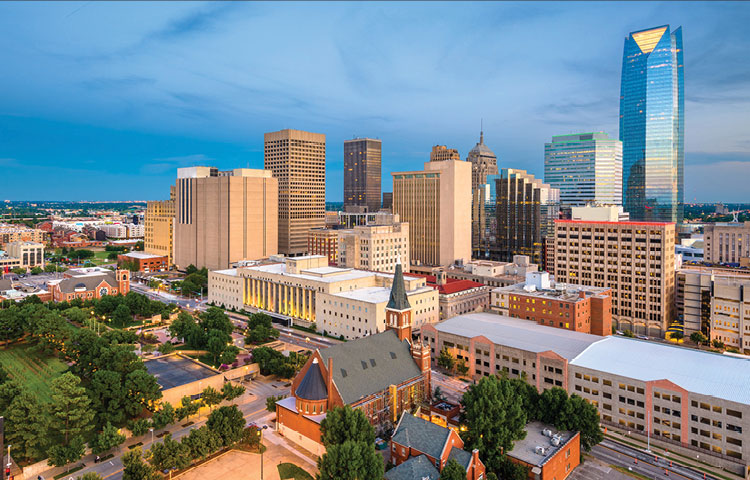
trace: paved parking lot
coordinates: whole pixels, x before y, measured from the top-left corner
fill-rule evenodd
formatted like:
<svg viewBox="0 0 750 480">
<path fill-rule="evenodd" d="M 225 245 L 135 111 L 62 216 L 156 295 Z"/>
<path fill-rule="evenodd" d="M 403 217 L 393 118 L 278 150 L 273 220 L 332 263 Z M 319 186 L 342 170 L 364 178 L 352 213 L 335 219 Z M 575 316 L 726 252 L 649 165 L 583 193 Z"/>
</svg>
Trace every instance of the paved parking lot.
<svg viewBox="0 0 750 480">
<path fill-rule="evenodd" d="M 577 467 L 568 478 L 568 480 L 632 480 L 637 477 L 627 475 L 613 468 L 609 465 L 596 459 L 591 457 L 587 457 L 585 463 Z"/>
</svg>

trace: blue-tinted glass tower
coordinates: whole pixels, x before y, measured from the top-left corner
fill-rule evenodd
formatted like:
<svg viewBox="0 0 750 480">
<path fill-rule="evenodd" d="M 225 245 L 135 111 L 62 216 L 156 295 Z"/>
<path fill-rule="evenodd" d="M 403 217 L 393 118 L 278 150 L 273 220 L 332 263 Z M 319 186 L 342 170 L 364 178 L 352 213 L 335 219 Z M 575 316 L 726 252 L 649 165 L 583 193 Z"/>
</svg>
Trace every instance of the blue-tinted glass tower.
<svg viewBox="0 0 750 480">
<path fill-rule="evenodd" d="M 623 204 L 633 220 L 649 220 L 681 223 L 683 218 L 684 113 L 683 48 L 681 27 L 672 32 L 667 25 L 631 33 L 625 38 L 621 85 L 619 134 L 623 145 Z"/>
</svg>

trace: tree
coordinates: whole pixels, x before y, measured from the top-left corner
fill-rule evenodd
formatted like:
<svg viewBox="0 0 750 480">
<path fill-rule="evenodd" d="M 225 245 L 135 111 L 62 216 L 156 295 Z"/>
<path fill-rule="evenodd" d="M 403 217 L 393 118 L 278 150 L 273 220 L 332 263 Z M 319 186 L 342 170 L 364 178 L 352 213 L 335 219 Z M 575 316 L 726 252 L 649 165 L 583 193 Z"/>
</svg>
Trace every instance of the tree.
<svg viewBox="0 0 750 480">
<path fill-rule="evenodd" d="M 197 413 L 200 407 L 198 403 L 193 401 L 190 396 L 184 396 L 181 400 L 181 407 L 178 407 L 175 411 L 176 419 L 180 420 L 188 418 L 193 414 Z"/>
<path fill-rule="evenodd" d="M 202 402 L 204 406 L 208 406 L 211 411 L 214 406 L 219 404 L 223 399 L 223 395 L 219 391 L 212 387 L 208 386 L 202 391 L 201 398 Z"/>
<path fill-rule="evenodd" d="M 230 406 L 223 406 L 212 412 L 209 416 L 206 425 L 220 437 L 223 446 L 229 446 L 235 443 L 241 439 L 243 429 L 245 425 L 245 420 L 240 410 L 234 405 Z"/>
<path fill-rule="evenodd" d="M 440 387 L 441 386 L 436 386 L 434 390 L 433 397 L 434 398 L 437 400 L 442 400 L 444 399 L 444 395 Z"/>
<path fill-rule="evenodd" d="M 528 476 L 528 471 L 527 467 L 512 462 L 506 455 L 502 455 L 498 468 L 496 470 L 497 475 L 504 480 L 527 480 Z"/>
<path fill-rule="evenodd" d="M 717 339 L 714 339 L 712 342 L 712 346 L 717 349 L 724 349 L 725 347 L 725 343 Z"/>
<path fill-rule="evenodd" d="M 682 332 L 676 331 L 670 333 L 670 338 L 676 340 L 680 340 L 684 338 L 684 334 Z"/>
<path fill-rule="evenodd" d="M 119 253 L 114 251 L 107 253 L 107 259 L 111 261 L 114 261 L 118 259 Z"/>
<path fill-rule="evenodd" d="M 103 480 L 102 476 L 95 472 L 88 472 L 81 475 L 83 476 L 77 477 L 77 480 Z"/>
<path fill-rule="evenodd" d="M 6 443 L 12 444 L 15 458 L 35 459 L 43 456 L 44 440 L 46 436 L 47 420 L 43 414 L 43 407 L 38 398 L 26 389 L 21 389 L 14 397 L 8 407 L 1 410 L 6 419 L 5 427 Z M 8 381 L 4 386 L 12 383 Z"/>
<path fill-rule="evenodd" d="M 30 271 L 32 275 L 38 275 L 42 273 L 43 273 L 44 270 L 40 267 L 36 266 L 34 267 L 32 267 Z"/>
<path fill-rule="evenodd" d="M 235 385 L 230 382 L 226 382 L 222 387 L 221 393 L 224 400 L 228 401 L 232 401 L 240 397 L 245 391 L 245 387 L 241 385 Z"/>
<path fill-rule="evenodd" d="M 450 371 L 454 371 L 453 370 L 456 364 L 456 360 L 451 354 L 447 347 L 443 347 L 438 358 L 437 362 L 440 367 Z"/>
<path fill-rule="evenodd" d="M 123 480 L 159 480 L 162 476 L 156 472 L 152 466 L 143 461 L 142 454 L 140 447 L 138 447 L 124 453 L 122 456 L 123 472 Z"/>
<path fill-rule="evenodd" d="M 102 430 L 93 441 L 91 447 L 93 453 L 98 454 L 108 451 L 122 444 L 126 439 L 125 435 L 121 434 L 116 427 L 114 427 L 111 423 L 107 423 Z"/>
<path fill-rule="evenodd" d="M 82 438 L 86 435 L 91 428 L 94 417 L 94 412 L 91 408 L 91 403 L 84 388 L 80 384 L 80 379 L 71 373 L 67 372 L 51 381 L 51 401 L 48 405 L 49 419 L 49 438 L 60 447 L 78 446 L 73 440 L 79 440 L 83 444 Z"/>
<path fill-rule="evenodd" d="M 131 322 L 133 318 L 130 309 L 124 303 L 120 303 L 115 309 L 112 316 L 113 324 L 117 327 L 125 327 Z"/>
<path fill-rule="evenodd" d="M 220 331 L 216 330 L 211 330 L 209 334 L 206 347 L 208 351 L 212 354 L 214 364 L 216 364 L 219 356 L 223 353 L 227 346 L 227 335 Z"/>
<path fill-rule="evenodd" d="M 198 272 L 198 270 L 196 266 L 192 264 L 190 264 L 186 269 L 186 275 L 189 275 Z"/>
<path fill-rule="evenodd" d="M 11 272 L 17 275 L 23 275 L 26 273 L 26 269 L 20 267 L 16 267 L 12 269 L 11 268 Z"/>
<path fill-rule="evenodd" d="M 453 458 L 450 458 L 443 469 L 440 473 L 440 480 L 465 480 L 467 476 L 467 473 L 465 468 Z"/>
<path fill-rule="evenodd" d="M 499 467 L 502 453 L 512 450 L 514 442 L 525 437 L 525 426 L 527 419 L 526 413 L 523 409 L 523 399 L 510 380 L 490 376 L 482 378 L 476 385 L 471 386 L 463 396 L 461 401 L 464 411 L 462 415 L 462 421 L 468 428 L 464 434 L 465 448 L 469 450 L 478 449 L 480 454 L 489 470 L 495 471 Z"/>
<path fill-rule="evenodd" d="M 178 317 L 172 322 L 169 328 L 170 334 L 174 337 L 182 339 L 185 343 L 194 348 L 198 348 L 202 346 L 202 333 L 200 328 L 192 315 L 184 311 L 179 313 Z"/>
<path fill-rule="evenodd" d="M 148 373 L 144 367 L 130 372 L 125 377 L 125 389 L 126 393 L 125 402 L 125 411 L 129 416 L 134 417 L 139 415 L 152 404 L 162 397 L 161 389 L 154 376 Z"/>
<path fill-rule="evenodd" d="M 697 344 L 700 347 L 701 344 L 707 343 L 708 339 L 707 338 L 702 332 L 696 332 L 698 331 L 694 332 L 690 335 L 690 340 Z"/>
<path fill-rule="evenodd" d="M 143 418 L 132 420 L 129 424 L 129 428 L 133 436 L 134 437 L 138 437 L 144 435 L 148 431 L 151 426 L 151 424 L 147 419 Z"/>
<path fill-rule="evenodd" d="M 319 472 L 316 477 L 317 480 L 381 480 L 384 476 L 384 465 L 382 457 L 375 450 L 374 443 L 370 444 L 357 441 L 348 440 L 341 444 L 334 444 L 326 447 L 326 452 L 318 461 Z"/>
<path fill-rule="evenodd" d="M 469 369 L 468 365 L 466 364 L 465 360 L 461 359 L 459 360 L 458 360 L 456 364 L 456 368 L 457 372 L 461 375 L 465 375 L 468 373 Z"/>
<path fill-rule="evenodd" d="M 374 445 L 375 437 L 375 431 L 363 412 L 359 409 L 355 410 L 348 406 L 336 407 L 328 411 L 325 418 L 321 421 L 321 439 L 323 444 L 327 447 L 330 445 L 341 444 L 348 440 Z"/>
<path fill-rule="evenodd" d="M 218 434 L 205 426 L 191 430 L 189 435 L 183 438 L 182 443 L 188 446 L 190 458 L 195 459 L 204 459 L 222 447 L 222 439 Z"/>
<path fill-rule="evenodd" d="M 164 428 L 171 424 L 175 421 L 175 408 L 168 402 L 163 404 L 161 409 L 154 413 L 152 420 L 153 428 L 158 429 Z"/>
<path fill-rule="evenodd" d="M 163 355 L 167 355 L 175 351 L 176 347 L 170 342 L 166 342 L 160 345 L 159 344 L 158 351 Z"/>
<path fill-rule="evenodd" d="M 53 466 L 60 467 L 68 465 L 70 463 L 75 462 L 81 459 L 85 451 L 85 445 L 82 436 L 77 436 L 72 438 L 66 445 L 60 444 L 56 444 L 49 448 L 48 453 L 49 457 L 48 464 Z"/>
<path fill-rule="evenodd" d="M 580 435 L 581 447 L 586 451 L 590 451 L 592 447 L 599 443 L 603 440 L 603 433 L 600 427 L 600 418 L 597 408 L 578 395 L 574 394 L 568 399 L 571 405 L 572 415 L 564 425 L 561 421 L 559 428 L 557 422 L 555 425 L 557 428 L 576 431 L 580 431 Z"/>
<path fill-rule="evenodd" d="M 144 241 L 140 240 L 136 242 L 136 243 L 134 246 L 134 250 L 137 251 L 143 251 L 144 249 Z"/>
<path fill-rule="evenodd" d="M 276 402 L 286 397 L 282 396 L 284 395 L 274 396 L 273 395 L 266 398 L 266 407 L 267 411 L 272 412 L 276 412 Z"/>
<path fill-rule="evenodd" d="M 183 469 L 190 465 L 191 461 L 190 454 L 190 448 L 186 445 L 172 439 L 171 435 L 169 432 L 160 443 L 156 443 L 151 446 L 149 462 L 157 471 L 162 471 L 176 469 Z"/>
</svg>

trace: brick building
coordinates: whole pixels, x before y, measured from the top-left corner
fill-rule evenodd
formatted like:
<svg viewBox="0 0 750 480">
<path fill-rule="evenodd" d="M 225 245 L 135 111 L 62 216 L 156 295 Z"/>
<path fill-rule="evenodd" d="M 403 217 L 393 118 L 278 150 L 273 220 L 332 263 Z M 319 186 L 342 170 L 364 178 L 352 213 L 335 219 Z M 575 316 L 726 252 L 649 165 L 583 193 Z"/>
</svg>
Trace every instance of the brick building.
<svg viewBox="0 0 750 480">
<path fill-rule="evenodd" d="M 321 442 L 320 423 L 329 409 L 346 405 L 363 411 L 376 430 L 396 422 L 402 413 L 430 398 L 430 354 L 426 345 L 412 341 L 411 316 L 411 306 L 407 298 L 401 268 L 397 267 L 386 312 L 388 329 L 384 332 L 315 351 L 293 381 L 291 388 L 292 395 L 276 402 L 277 431 L 293 442 L 317 455 L 322 455 L 325 449 Z"/>
<path fill-rule="evenodd" d="M 425 277 L 428 286 L 434 287 L 440 293 L 438 298 L 439 304 L 440 320 L 444 320 L 462 314 L 474 312 L 483 311 L 489 307 L 490 295 L 490 287 L 478 282 L 467 280 L 463 280 L 448 278 L 446 271 L 439 271 L 434 275 L 426 275 L 411 273 L 410 276 Z"/>
<path fill-rule="evenodd" d="M 98 299 L 107 295 L 126 295 L 130 290 L 130 272 L 126 270 L 107 271 L 103 271 L 99 269 L 95 269 L 89 273 L 73 274 L 60 280 L 53 280 L 48 283 L 49 285 L 53 300 L 57 302 L 64 301 L 70 301 L 77 298 L 84 300 L 93 299 Z"/>
<path fill-rule="evenodd" d="M 147 273 L 168 270 L 169 266 L 169 256 L 155 255 L 142 252 L 130 252 L 128 253 L 118 255 L 118 266 L 122 266 L 125 262 L 136 263 L 138 267 L 138 271 Z"/>
<path fill-rule="evenodd" d="M 604 336 L 611 334 L 611 288 L 560 284 L 551 280 L 548 272 L 529 272 L 526 282 L 494 289 L 491 293 L 491 309 L 502 315 L 534 321 L 539 324 L 581 332 Z"/>
<path fill-rule="evenodd" d="M 323 255 L 327 257 L 329 264 L 336 265 L 338 252 L 338 231 L 334 229 L 322 228 L 313 228 L 308 231 L 307 241 L 308 243 L 307 250 L 309 255 Z"/>
<path fill-rule="evenodd" d="M 580 464 L 580 433 L 567 431 L 556 432 L 553 427 L 545 425 L 540 422 L 531 422 L 525 428 L 526 434 L 525 438 L 515 442 L 513 449 L 507 455 L 512 462 L 525 466 L 529 469 L 529 479 L 540 480 L 564 480 Z"/>
<path fill-rule="evenodd" d="M 470 452 L 463 450 L 464 443 L 455 430 L 442 426 L 412 415 L 407 412 L 403 412 L 391 440 L 391 462 L 396 467 L 385 473 L 386 480 L 403 480 L 419 478 L 438 478 L 439 474 L 450 459 L 456 460 L 467 472 L 466 480 L 479 480 L 484 478 L 485 467 L 479 458 L 477 449 Z M 420 476 L 413 475 L 420 472 Z"/>
</svg>

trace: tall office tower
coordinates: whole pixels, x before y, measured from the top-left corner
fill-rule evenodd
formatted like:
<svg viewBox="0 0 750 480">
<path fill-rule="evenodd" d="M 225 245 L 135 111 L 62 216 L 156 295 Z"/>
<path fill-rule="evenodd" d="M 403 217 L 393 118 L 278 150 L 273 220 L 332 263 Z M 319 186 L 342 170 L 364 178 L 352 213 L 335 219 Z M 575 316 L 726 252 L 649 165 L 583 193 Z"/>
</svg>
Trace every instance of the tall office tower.
<svg viewBox="0 0 750 480">
<path fill-rule="evenodd" d="M 383 192 L 382 195 L 382 209 L 385 210 L 390 210 L 392 209 L 393 201 L 393 193 L 391 192 Z"/>
<path fill-rule="evenodd" d="M 432 149 L 430 156 L 430 160 L 431 162 L 451 160 L 461 160 L 458 150 L 454 149 L 449 149 L 444 145 L 434 145 Z"/>
<path fill-rule="evenodd" d="M 495 174 L 493 175 L 486 175 L 484 179 L 485 183 L 479 185 L 473 189 L 472 196 L 472 254 L 474 259 L 489 259 L 496 260 L 500 258 L 497 251 L 496 180 L 500 178 L 500 175 Z"/>
<path fill-rule="evenodd" d="M 635 220 L 647 220 L 681 223 L 683 219 L 684 185 L 684 96 L 682 32 L 681 27 L 670 33 L 669 25 L 630 33 L 625 39 L 621 86 L 619 135 L 623 145 L 623 200 L 625 208 Z"/>
<path fill-rule="evenodd" d="M 706 224 L 704 227 L 704 253 L 705 261 L 711 263 L 737 263 L 743 266 L 750 266 L 750 222 L 738 223 L 740 222 L 728 222 L 726 223 L 720 223 Z"/>
<path fill-rule="evenodd" d="M 174 232 L 174 262 L 180 270 L 192 264 L 199 268 L 205 267 L 211 270 L 228 268 L 231 263 L 246 259 L 260 259 L 277 253 L 278 191 L 278 181 L 269 170 L 245 169 L 236 169 L 229 171 L 219 171 L 216 167 L 199 167 L 178 168 L 176 186 Z"/>
<path fill-rule="evenodd" d="M 430 162 L 424 164 L 424 171 L 393 172 L 393 213 L 400 215 L 400 221 L 409 223 L 409 240 L 412 263 L 436 266 L 447 266 L 457 261 L 468 262 L 471 257 L 471 218 L 467 213 L 471 207 L 471 167 L 468 162 L 458 161 Z"/>
<path fill-rule="evenodd" d="M 502 169 L 500 176 L 496 181 L 496 207 L 498 231 L 497 235 L 498 251 L 502 261 L 512 261 L 514 255 L 528 255 L 534 263 L 542 263 L 543 239 L 553 233 L 555 219 L 559 216 L 560 203 L 559 198 L 561 192 L 523 170 L 513 169 Z"/>
<path fill-rule="evenodd" d="M 639 334 L 663 337 L 674 317 L 675 287 L 675 224 L 659 222 L 616 222 L 584 219 L 580 220 L 559 220 L 555 221 L 554 272 L 557 282 L 612 288 L 612 319 L 619 329 L 630 330 Z"/>
<path fill-rule="evenodd" d="M 170 200 L 152 201 L 147 202 L 147 207 L 144 220 L 144 251 L 147 253 L 162 256 L 166 256 L 168 260 L 168 265 L 172 265 L 173 261 L 173 226 L 175 214 L 175 186 L 170 186 Z"/>
<path fill-rule="evenodd" d="M 544 182 L 560 190 L 560 203 L 567 205 L 585 205 L 591 203 L 614 205 L 622 205 L 622 142 L 608 137 L 604 132 L 552 136 L 551 143 L 545 143 L 545 167 Z"/>
<path fill-rule="evenodd" d="M 344 141 L 344 207 L 351 206 L 366 206 L 368 210 L 372 212 L 380 210 L 381 202 L 381 155 L 382 143 L 380 139 L 362 138 Z"/>
<path fill-rule="evenodd" d="M 479 141 L 469 153 L 466 160 L 472 164 L 472 191 L 476 189 L 478 186 L 486 184 L 488 175 L 498 175 L 497 159 L 496 155 L 483 143 L 483 131 L 480 131 L 480 137 Z"/>
<path fill-rule="evenodd" d="M 278 252 L 290 256 L 304 255 L 307 250 L 307 233 L 312 228 L 321 228 L 325 226 L 325 172 L 326 140 L 325 135 L 296 130 L 286 129 L 279 131 L 265 134 L 264 169 L 271 170 L 278 181 L 279 194 L 278 213 Z"/>
</svg>

